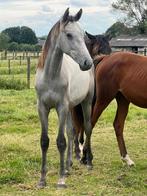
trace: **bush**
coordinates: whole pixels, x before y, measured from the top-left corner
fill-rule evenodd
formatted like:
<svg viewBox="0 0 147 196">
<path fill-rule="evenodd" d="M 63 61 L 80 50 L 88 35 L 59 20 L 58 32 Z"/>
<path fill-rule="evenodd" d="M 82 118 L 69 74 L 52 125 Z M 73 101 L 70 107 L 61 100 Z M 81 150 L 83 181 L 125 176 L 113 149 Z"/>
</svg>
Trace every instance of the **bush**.
<svg viewBox="0 0 147 196">
<path fill-rule="evenodd" d="M 9 51 L 17 51 L 18 49 L 18 45 L 19 47 L 18 43 L 14 42 L 10 42 L 12 43 L 9 43 L 8 48 Z"/>
<path fill-rule="evenodd" d="M 22 90 L 27 88 L 27 84 L 23 81 L 23 83 L 21 80 L 12 78 L 0 78 L 0 89 L 9 89 Z"/>
<path fill-rule="evenodd" d="M 42 47 L 38 45 L 24 44 L 19 44 L 15 42 L 12 42 L 8 44 L 8 50 L 11 51 L 20 51 L 18 52 L 22 51 L 35 52 L 40 52 Z"/>
</svg>

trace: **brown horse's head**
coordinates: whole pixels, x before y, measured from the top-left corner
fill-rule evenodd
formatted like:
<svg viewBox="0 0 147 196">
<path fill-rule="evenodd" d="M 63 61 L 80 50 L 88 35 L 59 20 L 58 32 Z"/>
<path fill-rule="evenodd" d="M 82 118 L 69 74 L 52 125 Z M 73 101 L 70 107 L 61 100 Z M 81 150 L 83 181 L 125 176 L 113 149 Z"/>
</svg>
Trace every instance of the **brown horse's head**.
<svg viewBox="0 0 147 196">
<path fill-rule="evenodd" d="M 85 38 L 86 45 L 90 53 L 92 58 L 94 58 L 94 56 L 104 54 L 110 54 L 111 52 L 111 48 L 109 44 L 109 40 L 107 36 L 101 35 L 92 35 L 86 32 L 84 33 L 86 33 Z"/>
</svg>

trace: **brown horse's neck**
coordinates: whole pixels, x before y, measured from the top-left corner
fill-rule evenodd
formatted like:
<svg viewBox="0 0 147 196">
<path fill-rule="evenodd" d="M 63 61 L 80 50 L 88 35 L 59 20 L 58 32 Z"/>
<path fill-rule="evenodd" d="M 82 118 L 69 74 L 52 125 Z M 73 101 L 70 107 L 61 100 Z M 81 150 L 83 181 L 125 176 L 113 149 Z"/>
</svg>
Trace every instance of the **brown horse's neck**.
<svg viewBox="0 0 147 196">
<path fill-rule="evenodd" d="M 93 47 L 93 43 L 90 41 L 89 40 L 87 44 L 86 42 L 86 46 L 92 58 L 94 58 L 93 54 L 92 53 Z"/>
</svg>

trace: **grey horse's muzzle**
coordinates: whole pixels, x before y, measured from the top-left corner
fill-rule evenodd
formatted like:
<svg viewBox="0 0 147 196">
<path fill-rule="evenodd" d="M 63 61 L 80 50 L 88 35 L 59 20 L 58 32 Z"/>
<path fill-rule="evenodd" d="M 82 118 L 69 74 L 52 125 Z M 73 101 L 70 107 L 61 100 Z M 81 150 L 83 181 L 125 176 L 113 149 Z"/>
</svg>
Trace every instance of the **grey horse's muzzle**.
<svg viewBox="0 0 147 196">
<path fill-rule="evenodd" d="M 85 60 L 83 65 L 80 65 L 80 69 L 83 71 L 87 71 L 88 70 L 92 67 L 93 63 L 92 60 Z"/>
</svg>

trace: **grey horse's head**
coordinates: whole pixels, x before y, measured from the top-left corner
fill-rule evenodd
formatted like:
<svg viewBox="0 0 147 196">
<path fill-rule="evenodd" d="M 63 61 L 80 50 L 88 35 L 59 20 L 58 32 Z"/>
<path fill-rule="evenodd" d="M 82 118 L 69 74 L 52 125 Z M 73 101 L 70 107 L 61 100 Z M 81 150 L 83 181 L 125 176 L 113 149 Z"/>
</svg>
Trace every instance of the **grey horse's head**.
<svg viewBox="0 0 147 196">
<path fill-rule="evenodd" d="M 71 57 L 78 63 L 80 67 L 83 71 L 87 70 L 91 68 L 93 64 L 93 62 L 92 60 L 85 44 L 84 37 L 84 32 L 81 28 L 78 22 L 81 17 L 82 13 L 82 9 L 80 9 L 78 13 L 73 16 L 71 15 L 69 15 L 69 7 L 65 12 L 63 16 L 60 21 L 60 25 L 59 42 L 59 46 L 62 51 L 67 54 Z"/>
</svg>

